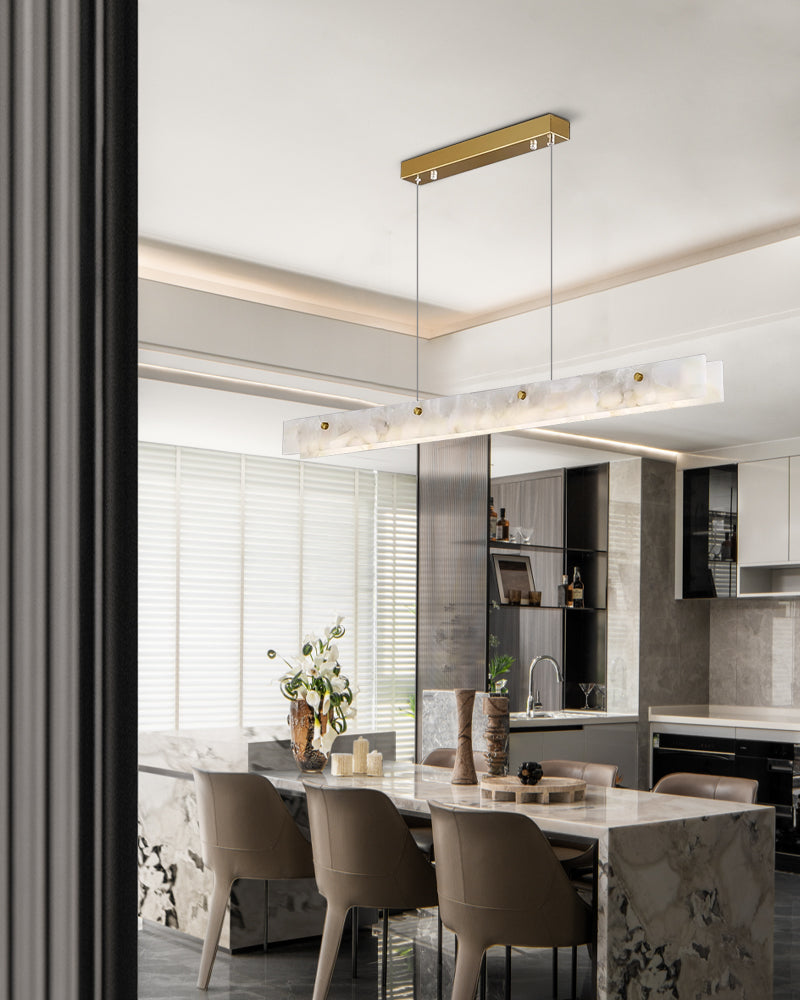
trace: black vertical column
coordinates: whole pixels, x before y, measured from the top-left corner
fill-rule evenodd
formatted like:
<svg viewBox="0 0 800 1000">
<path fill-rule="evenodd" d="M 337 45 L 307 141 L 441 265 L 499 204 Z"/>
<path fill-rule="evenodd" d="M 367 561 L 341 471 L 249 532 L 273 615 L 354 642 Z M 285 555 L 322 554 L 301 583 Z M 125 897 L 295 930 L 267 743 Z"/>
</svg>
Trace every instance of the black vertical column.
<svg viewBox="0 0 800 1000">
<path fill-rule="evenodd" d="M 17 1000 L 134 1000 L 136 987 L 136 5 L 73 0 L 50 4 L 8 0 L 0 6 L 0 995 Z"/>
</svg>

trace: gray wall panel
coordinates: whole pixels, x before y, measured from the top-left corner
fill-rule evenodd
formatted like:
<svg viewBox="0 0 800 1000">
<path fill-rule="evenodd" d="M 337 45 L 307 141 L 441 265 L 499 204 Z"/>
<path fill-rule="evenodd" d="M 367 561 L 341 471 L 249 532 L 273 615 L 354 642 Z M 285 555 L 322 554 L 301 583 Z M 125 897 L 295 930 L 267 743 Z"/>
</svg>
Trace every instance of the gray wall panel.
<svg viewBox="0 0 800 1000">
<path fill-rule="evenodd" d="M 421 692 L 426 689 L 485 688 L 489 443 L 488 436 L 437 442 L 419 446 L 418 492 L 417 706 L 422 706 Z M 417 746 L 421 746 L 421 712 L 417 712 Z"/>
</svg>

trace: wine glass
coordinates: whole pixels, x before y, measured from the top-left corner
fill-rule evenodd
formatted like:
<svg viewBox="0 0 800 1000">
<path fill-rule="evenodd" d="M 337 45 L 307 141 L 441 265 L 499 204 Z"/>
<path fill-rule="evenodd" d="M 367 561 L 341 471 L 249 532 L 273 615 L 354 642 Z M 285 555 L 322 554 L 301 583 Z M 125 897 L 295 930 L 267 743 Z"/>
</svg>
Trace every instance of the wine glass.
<svg viewBox="0 0 800 1000">
<path fill-rule="evenodd" d="M 593 682 L 580 682 L 579 686 L 585 697 L 585 702 L 584 709 L 589 710 L 589 696 L 597 685 Z"/>
<path fill-rule="evenodd" d="M 521 526 L 517 529 L 521 542 L 525 544 L 529 544 L 533 533 L 533 527 L 527 527 Z"/>
</svg>

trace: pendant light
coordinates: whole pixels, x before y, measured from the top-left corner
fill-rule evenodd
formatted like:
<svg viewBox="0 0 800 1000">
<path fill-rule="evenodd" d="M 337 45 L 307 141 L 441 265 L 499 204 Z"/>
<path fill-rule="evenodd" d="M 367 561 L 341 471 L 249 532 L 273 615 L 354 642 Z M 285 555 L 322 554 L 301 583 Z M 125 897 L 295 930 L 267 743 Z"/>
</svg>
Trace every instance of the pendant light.
<svg viewBox="0 0 800 1000">
<path fill-rule="evenodd" d="M 403 161 L 400 178 L 415 184 L 417 192 L 416 357 L 417 384 L 416 401 L 284 421 L 283 453 L 308 458 L 456 438 L 543 427 L 616 416 L 719 402 L 723 401 L 722 362 L 709 362 L 703 355 L 619 368 L 553 380 L 552 177 L 553 146 L 570 139 L 570 123 L 561 117 L 548 114 Z M 542 148 L 550 148 L 550 380 L 525 382 L 502 388 L 419 400 L 419 189 L 421 185 Z"/>
</svg>

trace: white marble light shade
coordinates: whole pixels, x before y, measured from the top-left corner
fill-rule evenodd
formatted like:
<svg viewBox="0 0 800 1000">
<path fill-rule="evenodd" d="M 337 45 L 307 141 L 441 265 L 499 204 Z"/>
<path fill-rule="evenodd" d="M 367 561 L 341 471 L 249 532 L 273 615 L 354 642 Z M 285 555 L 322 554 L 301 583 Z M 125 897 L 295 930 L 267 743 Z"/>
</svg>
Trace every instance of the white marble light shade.
<svg viewBox="0 0 800 1000">
<path fill-rule="evenodd" d="M 546 381 L 517 384 L 509 387 L 398 404 L 297 419 L 284 422 L 283 453 L 307 458 L 445 439 L 472 436 L 671 408 L 719 402 L 723 399 L 722 362 L 710 362 L 702 355 Z M 415 406 L 423 412 L 415 415 Z"/>
</svg>

